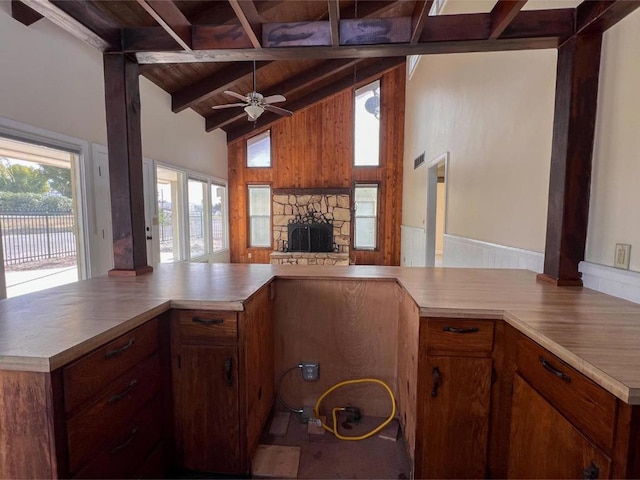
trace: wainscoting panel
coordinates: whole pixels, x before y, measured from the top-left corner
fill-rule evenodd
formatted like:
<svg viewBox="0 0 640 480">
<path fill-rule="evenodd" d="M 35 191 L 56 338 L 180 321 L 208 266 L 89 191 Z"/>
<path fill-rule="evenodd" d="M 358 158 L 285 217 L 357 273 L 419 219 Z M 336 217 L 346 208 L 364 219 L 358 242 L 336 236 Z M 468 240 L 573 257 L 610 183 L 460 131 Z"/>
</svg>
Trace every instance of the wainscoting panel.
<svg viewBox="0 0 640 480">
<path fill-rule="evenodd" d="M 582 274 L 583 286 L 610 295 L 637 303 L 640 303 L 640 272 L 630 271 L 583 261 L 579 265 L 579 270 Z"/>
<path fill-rule="evenodd" d="M 426 256 L 426 233 L 424 229 L 410 226 L 402 225 L 401 228 L 401 266 L 425 266 Z"/>
<path fill-rule="evenodd" d="M 447 234 L 444 234 L 443 266 L 450 267 L 485 268 L 508 269 L 527 269 L 542 274 L 544 263 L 544 253 L 530 251 Z"/>
</svg>

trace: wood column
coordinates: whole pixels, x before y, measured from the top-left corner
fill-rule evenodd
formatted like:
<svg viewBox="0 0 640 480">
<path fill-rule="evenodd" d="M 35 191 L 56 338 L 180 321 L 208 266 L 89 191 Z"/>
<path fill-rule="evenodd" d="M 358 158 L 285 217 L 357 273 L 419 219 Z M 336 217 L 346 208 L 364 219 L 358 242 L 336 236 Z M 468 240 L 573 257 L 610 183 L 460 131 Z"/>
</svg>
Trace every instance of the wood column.
<svg viewBox="0 0 640 480">
<path fill-rule="evenodd" d="M 584 259 L 589 211 L 590 183 L 597 103 L 602 33 L 575 36 L 559 48 L 558 53 L 554 119 L 544 267 L 544 273 L 538 276 L 539 280 L 561 286 L 566 285 L 583 286 L 577 264 Z"/>
<path fill-rule="evenodd" d="M 139 67 L 137 63 L 123 53 L 104 54 L 105 97 L 108 146 L 113 234 L 114 268 L 108 274 L 133 276 L 151 272 L 152 268 L 147 265 L 144 208 L 139 85 L 138 81 Z"/>
</svg>

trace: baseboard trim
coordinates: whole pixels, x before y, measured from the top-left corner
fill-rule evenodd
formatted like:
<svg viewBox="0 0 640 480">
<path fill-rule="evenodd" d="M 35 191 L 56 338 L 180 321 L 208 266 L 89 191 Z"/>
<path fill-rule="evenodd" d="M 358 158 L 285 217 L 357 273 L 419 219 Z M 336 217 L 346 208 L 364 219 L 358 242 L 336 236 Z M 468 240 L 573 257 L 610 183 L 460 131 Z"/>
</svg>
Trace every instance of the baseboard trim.
<svg viewBox="0 0 640 480">
<path fill-rule="evenodd" d="M 579 270 L 582 274 L 582 278 L 584 287 L 636 303 L 640 303 L 640 272 L 630 271 L 584 261 L 579 263 Z"/>
</svg>

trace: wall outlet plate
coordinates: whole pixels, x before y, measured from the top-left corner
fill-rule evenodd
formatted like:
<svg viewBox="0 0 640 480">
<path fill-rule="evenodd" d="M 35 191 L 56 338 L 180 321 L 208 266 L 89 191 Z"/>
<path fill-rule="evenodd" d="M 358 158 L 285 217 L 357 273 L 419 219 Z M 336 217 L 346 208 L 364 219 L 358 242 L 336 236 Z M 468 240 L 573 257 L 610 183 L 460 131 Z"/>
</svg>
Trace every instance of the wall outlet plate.
<svg viewBox="0 0 640 480">
<path fill-rule="evenodd" d="M 302 378 L 306 381 L 317 381 L 319 377 L 319 362 L 303 362 L 299 365 L 302 370 Z"/>
<path fill-rule="evenodd" d="M 614 262 L 614 267 L 624 269 L 629 269 L 630 257 L 630 252 L 631 244 L 616 244 Z"/>
</svg>

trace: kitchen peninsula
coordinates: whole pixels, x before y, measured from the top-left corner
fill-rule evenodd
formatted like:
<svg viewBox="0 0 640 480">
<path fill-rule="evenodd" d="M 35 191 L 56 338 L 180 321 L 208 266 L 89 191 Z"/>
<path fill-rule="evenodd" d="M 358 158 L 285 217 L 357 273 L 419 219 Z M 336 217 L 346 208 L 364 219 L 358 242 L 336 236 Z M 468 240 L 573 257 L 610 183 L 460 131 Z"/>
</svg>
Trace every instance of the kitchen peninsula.
<svg viewBox="0 0 640 480">
<path fill-rule="evenodd" d="M 503 477 L 544 476 L 638 477 L 640 465 L 640 306 L 583 288 L 556 287 L 536 282 L 533 272 L 518 270 L 441 269 L 366 266 L 332 267 L 268 265 L 179 264 L 158 266 L 152 274 L 138 277 L 102 277 L 0 302 L 0 477 L 56 477 L 155 476 L 162 474 L 166 459 L 182 468 L 236 474 L 248 474 L 251 456 L 274 401 L 274 380 L 304 352 L 320 359 L 329 383 L 355 373 L 380 377 L 394 389 L 403 434 L 418 477 Z M 372 414 L 384 411 L 384 401 L 372 398 Z M 221 456 L 207 451 L 223 444 L 230 448 Z M 225 428 L 220 441 L 215 432 Z"/>
</svg>

